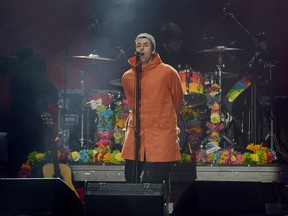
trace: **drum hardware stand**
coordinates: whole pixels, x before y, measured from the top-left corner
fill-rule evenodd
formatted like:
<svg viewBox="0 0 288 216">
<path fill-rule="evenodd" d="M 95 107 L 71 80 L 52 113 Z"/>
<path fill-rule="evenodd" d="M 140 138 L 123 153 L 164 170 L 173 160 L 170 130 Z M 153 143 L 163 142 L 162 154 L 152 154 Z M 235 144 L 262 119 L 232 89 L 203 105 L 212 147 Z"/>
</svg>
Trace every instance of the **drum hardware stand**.
<svg viewBox="0 0 288 216">
<path fill-rule="evenodd" d="M 221 113 L 222 115 L 226 115 L 227 116 L 229 112 L 229 115 L 231 115 L 231 117 L 237 126 L 238 124 L 239 126 L 239 122 L 235 119 L 237 118 L 232 114 L 231 110 L 231 106 L 229 109 L 228 104 L 229 103 L 230 103 L 227 99 L 226 97 L 222 97 L 221 104 L 222 110 L 221 108 Z M 223 134 L 219 135 L 227 142 L 230 144 L 228 147 L 225 148 L 230 148 L 237 144 L 234 139 L 235 138 L 230 138 Z M 225 129 L 223 130 L 227 130 L 229 123 L 225 123 Z M 233 135 L 231 136 L 231 134 L 230 133 L 230 137 L 234 137 L 233 136 Z M 222 111 L 225 110 L 225 113 Z M 230 126 L 229 127 L 230 129 Z"/>
<path fill-rule="evenodd" d="M 87 138 L 85 140 L 84 135 L 85 113 L 85 103 L 84 86 L 84 71 L 80 71 L 80 75 L 81 93 L 81 118 L 80 133 L 80 137 L 79 139 L 81 148 L 90 146 L 88 144 L 92 142 L 89 138 L 90 137 L 89 124 L 88 126 L 89 120 L 88 122 L 89 116 L 87 116 L 86 134 Z M 86 140 L 87 145 L 84 145 L 85 143 Z M 87 112 L 88 114 L 88 111 Z"/>
<path fill-rule="evenodd" d="M 257 134 L 257 107 L 258 109 L 257 100 L 257 82 L 255 76 L 256 75 L 252 75 L 251 96 L 250 106 L 250 110 L 249 115 L 250 113 L 249 120 L 249 129 L 251 130 L 248 130 L 248 140 L 253 141 L 254 144 L 258 143 Z"/>
<path fill-rule="evenodd" d="M 95 18 L 95 14 L 92 14 L 92 15 L 88 23 L 81 31 L 62 46 L 61 48 L 54 52 L 53 56 L 54 55 L 58 54 L 58 53 L 63 51 L 64 53 L 64 71 L 63 78 L 64 82 L 63 89 L 63 106 L 61 110 L 61 117 L 58 122 L 59 125 L 58 125 L 60 133 L 60 134 L 64 131 L 69 130 L 67 129 L 63 129 L 64 121 L 66 115 L 66 111 L 67 107 L 66 108 L 67 96 L 67 88 L 68 68 L 68 55 L 69 49 L 71 44 L 79 38 L 80 38 L 81 35 L 91 30 L 96 28 L 98 31 L 100 28 L 99 20 Z"/>
<path fill-rule="evenodd" d="M 274 109 L 275 108 L 274 103 L 274 91 L 273 93 L 274 85 L 274 80 L 272 70 L 272 68 L 276 66 L 270 62 L 268 63 L 265 62 L 260 59 L 263 64 L 264 64 L 264 68 L 267 67 L 269 68 L 269 74 L 270 100 L 270 114 L 269 118 L 270 122 L 270 130 L 264 140 L 266 142 L 270 137 L 270 146 L 271 150 L 273 150 L 275 146 L 278 152 L 281 151 L 279 144 L 277 140 L 275 132 Z"/>
<path fill-rule="evenodd" d="M 186 92 L 184 92 L 188 95 L 190 93 L 189 90 L 190 83 L 191 81 L 190 77 L 191 69 L 190 71 L 188 65 L 186 65 L 185 68 L 185 78 L 186 88 Z"/>
<path fill-rule="evenodd" d="M 221 88 L 222 88 L 222 71 L 225 66 L 223 63 L 223 59 L 221 47 L 220 48 L 218 54 L 218 65 L 215 66 L 217 67 L 216 74 L 216 78 L 218 74 L 218 83 Z M 224 134 L 220 134 L 220 138 L 225 141 L 229 143 L 230 145 L 227 147 L 225 148 L 230 148 L 235 145 L 236 145 L 236 143 L 233 139 L 229 138 L 225 135 Z M 222 118 L 223 114 L 223 105 L 222 89 L 219 94 L 220 96 L 220 105 L 219 103 L 220 109 L 220 118 Z M 225 142 L 224 144 L 224 149 L 225 147 Z M 226 124 L 225 127 L 226 129 Z"/>
<path fill-rule="evenodd" d="M 80 76 L 81 92 L 81 124 L 80 129 L 81 131 L 80 135 L 80 139 L 79 139 L 81 147 L 83 148 L 84 146 L 84 111 L 85 113 L 84 106 L 85 102 L 84 95 L 84 72 L 82 71 L 80 71 Z"/>
<path fill-rule="evenodd" d="M 218 56 L 218 65 L 216 65 L 217 67 L 216 73 L 217 73 L 219 79 L 218 82 L 219 86 L 222 87 L 222 70 L 225 66 L 223 63 L 223 58 L 221 50 L 220 49 Z M 221 96 L 221 91 L 220 94 Z M 220 98 L 221 100 L 221 97 Z"/>
</svg>

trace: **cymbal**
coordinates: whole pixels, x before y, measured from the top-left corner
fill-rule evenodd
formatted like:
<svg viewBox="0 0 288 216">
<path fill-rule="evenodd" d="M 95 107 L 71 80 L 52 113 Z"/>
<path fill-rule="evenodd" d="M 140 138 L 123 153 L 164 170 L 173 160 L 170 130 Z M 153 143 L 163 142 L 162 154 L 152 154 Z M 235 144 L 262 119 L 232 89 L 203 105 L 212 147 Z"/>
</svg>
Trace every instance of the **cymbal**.
<svg viewBox="0 0 288 216">
<path fill-rule="evenodd" d="M 221 72 L 221 77 L 224 78 L 229 78 L 238 77 L 238 74 L 229 72 Z M 210 76 L 208 75 L 212 76 L 211 75 L 219 76 L 219 72 L 208 72 L 204 74 L 206 75 L 204 76 Z"/>
<path fill-rule="evenodd" d="M 220 52 L 235 51 L 240 51 L 244 49 L 236 48 L 228 48 L 225 46 L 217 46 L 211 49 L 207 49 L 199 51 L 197 52 L 200 53 L 207 53 Z"/>
<path fill-rule="evenodd" d="M 81 58 L 86 59 L 99 60 L 110 61 L 114 61 L 114 59 L 107 58 L 101 57 L 98 55 L 94 54 L 90 54 L 87 56 L 71 56 L 74 58 Z"/>
<path fill-rule="evenodd" d="M 113 79 L 115 80 L 110 80 L 109 84 L 110 83 L 112 85 L 117 86 L 121 86 L 122 88 L 122 80 L 120 79 Z"/>
</svg>

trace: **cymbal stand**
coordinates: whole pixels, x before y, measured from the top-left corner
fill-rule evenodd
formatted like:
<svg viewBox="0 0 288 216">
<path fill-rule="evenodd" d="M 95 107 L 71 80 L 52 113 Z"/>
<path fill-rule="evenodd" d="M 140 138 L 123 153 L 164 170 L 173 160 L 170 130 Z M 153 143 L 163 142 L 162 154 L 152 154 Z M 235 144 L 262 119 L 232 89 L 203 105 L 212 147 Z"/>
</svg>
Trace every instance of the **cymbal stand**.
<svg viewBox="0 0 288 216">
<path fill-rule="evenodd" d="M 274 91 L 273 93 L 274 85 L 274 81 L 272 69 L 272 68 L 276 66 L 270 62 L 269 63 L 265 63 L 265 62 L 261 60 L 261 61 L 264 65 L 264 67 L 268 67 L 269 69 L 269 74 L 270 100 L 270 114 L 269 118 L 270 122 L 270 130 L 264 140 L 265 141 L 267 141 L 270 137 L 270 147 L 272 151 L 276 146 L 278 152 L 280 152 L 280 147 L 278 144 L 278 143 L 275 132 L 275 126 L 274 109 L 275 109 L 274 102 Z"/>
<path fill-rule="evenodd" d="M 83 148 L 84 146 L 84 117 L 85 111 L 84 106 L 85 102 L 84 93 L 84 72 L 82 71 L 80 71 L 80 76 L 81 92 L 81 118 L 80 135 L 80 139 L 79 139 L 81 147 Z"/>
<path fill-rule="evenodd" d="M 223 63 L 223 60 L 222 51 L 220 48 L 218 55 L 218 64 L 215 66 L 217 67 L 216 74 L 216 78 L 218 74 L 218 83 L 221 89 L 222 89 L 222 75 L 222 71 L 225 66 Z M 229 143 L 230 145 L 226 148 L 229 148 L 235 145 L 236 144 L 233 139 L 227 137 L 226 135 L 222 134 L 220 136 L 222 140 L 223 140 Z M 220 105 L 219 103 L 220 109 L 220 117 L 222 120 L 223 114 L 223 109 L 222 102 L 223 104 L 222 97 L 222 90 L 221 90 L 219 94 L 220 94 Z M 225 129 L 226 127 L 228 125 L 225 125 Z M 225 148 L 225 143 L 224 146 Z"/>
<path fill-rule="evenodd" d="M 68 129 L 64 127 L 65 118 L 67 109 L 67 97 L 68 77 L 68 55 L 70 47 L 73 43 L 74 42 L 80 38 L 83 34 L 89 31 L 94 29 L 99 30 L 101 26 L 98 19 L 96 18 L 94 12 L 86 25 L 80 32 L 75 35 L 60 48 L 53 53 L 53 56 L 61 52 L 65 53 L 64 54 L 64 63 L 63 82 L 63 107 L 61 107 L 61 117 L 58 122 L 59 130 L 59 135 L 63 134 L 62 133 L 62 132 L 69 131 Z"/>
<path fill-rule="evenodd" d="M 250 106 L 249 120 L 248 133 L 248 140 L 253 141 L 254 144 L 258 143 L 258 136 L 259 134 L 257 133 L 258 123 L 257 112 L 258 108 L 257 99 L 257 82 L 256 78 L 254 74 L 252 74 L 252 80 Z"/>
<path fill-rule="evenodd" d="M 220 49 L 218 56 L 218 65 L 216 65 L 217 67 L 217 74 L 219 78 L 218 83 L 221 88 L 222 84 L 222 70 L 225 66 L 223 63 L 223 59 L 222 52 Z M 221 93 L 220 94 L 221 96 Z"/>
<path fill-rule="evenodd" d="M 185 79 L 186 89 L 185 94 L 189 94 L 190 92 L 189 93 L 190 89 L 189 90 L 190 87 L 191 80 L 190 77 L 190 72 L 188 66 L 189 65 L 186 65 L 185 70 Z"/>
</svg>

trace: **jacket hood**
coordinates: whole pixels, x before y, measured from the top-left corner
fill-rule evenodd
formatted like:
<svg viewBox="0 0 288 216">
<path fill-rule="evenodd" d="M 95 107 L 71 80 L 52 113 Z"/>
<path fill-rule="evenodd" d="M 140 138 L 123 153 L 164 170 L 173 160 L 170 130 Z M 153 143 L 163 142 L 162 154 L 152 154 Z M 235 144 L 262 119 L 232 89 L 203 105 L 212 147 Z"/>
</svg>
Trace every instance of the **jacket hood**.
<svg viewBox="0 0 288 216">
<path fill-rule="evenodd" d="M 147 69 L 151 69 L 154 68 L 161 63 L 162 63 L 162 61 L 159 54 L 156 51 L 153 56 L 152 60 L 148 65 L 143 68 Z M 136 56 L 132 57 L 128 60 L 128 62 L 133 70 L 136 70 Z"/>
</svg>

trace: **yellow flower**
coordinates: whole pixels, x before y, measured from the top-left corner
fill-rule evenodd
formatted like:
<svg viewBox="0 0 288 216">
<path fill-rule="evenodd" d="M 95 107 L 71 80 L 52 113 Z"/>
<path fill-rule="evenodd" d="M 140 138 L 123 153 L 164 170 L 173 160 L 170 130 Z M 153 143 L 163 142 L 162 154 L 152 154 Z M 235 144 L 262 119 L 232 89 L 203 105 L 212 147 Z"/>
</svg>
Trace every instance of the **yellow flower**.
<svg viewBox="0 0 288 216">
<path fill-rule="evenodd" d="M 211 141 L 211 144 L 215 146 L 218 146 L 219 144 L 218 140 L 215 139 Z"/>
<path fill-rule="evenodd" d="M 36 157 L 37 161 L 41 161 L 45 160 L 45 153 L 37 153 L 35 157 Z"/>
<path fill-rule="evenodd" d="M 220 109 L 220 105 L 218 103 L 214 103 L 211 107 L 212 110 L 219 110 Z"/>
<path fill-rule="evenodd" d="M 126 120 L 122 119 L 117 119 L 116 122 L 116 126 L 120 128 L 124 128 L 126 123 Z"/>
<path fill-rule="evenodd" d="M 257 162 L 259 161 L 259 157 L 258 154 L 251 154 L 250 157 L 252 161 Z"/>
<path fill-rule="evenodd" d="M 77 151 L 73 151 L 71 154 L 73 161 L 79 161 L 80 157 L 80 153 Z"/>
<path fill-rule="evenodd" d="M 114 131 L 113 135 L 115 140 L 116 145 L 117 144 L 121 144 L 123 140 L 124 136 L 124 132 L 122 132 L 122 133 L 118 131 Z"/>
<path fill-rule="evenodd" d="M 219 133 L 217 132 L 212 132 L 211 135 L 211 137 L 218 137 L 219 135 Z"/>
<path fill-rule="evenodd" d="M 220 156 L 220 162 L 221 164 L 225 164 L 227 156 L 225 151 L 223 151 Z"/>
<path fill-rule="evenodd" d="M 246 149 L 249 150 L 250 150 L 254 152 L 255 152 L 259 150 L 266 150 L 265 146 L 264 148 L 263 145 L 259 144 L 254 144 L 250 143 L 252 144 L 247 145 Z"/>
<path fill-rule="evenodd" d="M 115 154 L 115 159 L 119 162 L 124 162 L 124 159 L 122 157 L 121 152 L 119 152 Z"/>
<path fill-rule="evenodd" d="M 21 169 L 25 169 L 25 168 L 31 171 L 32 169 L 31 165 L 28 160 L 26 163 L 21 165 Z"/>
<path fill-rule="evenodd" d="M 234 162 L 236 161 L 236 156 L 234 155 L 231 156 L 231 161 Z"/>
<path fill-rule="evenodd" d="M 219 90 L 221 88 L 219 84 L 215 83 L 211 86 L 214 87 L 215 87 Z"/>
<path fill-rule="evenodd" d="M 198 116 L 198 112 L 194 111 L 195 112 L 192 112 L 194 118 L 197 118 Z"/>
<path fill-rule="evenodd" d="M 111 159 L 110 155 L 111 157 L 110 152 L 108 152 L 104 154 L 103 157 L 103 162 L 105 163 L 109 163 L 110 161 L 110 157 Z"/>
<path fill-rule="evenodd" d="M 267 151 L 264 151 L 264 160 L 267 161 L 268 161 L 268 155 Z"/>
<path fill-rule="evenodd" d="M 191 163 L 192 161 L 192 156 L 189 154 L 187 154 L 186 157 L 186 161 L 187 163 Z"/>
<path fill-rule="evenodd" d="M 216 123 L 220 123 L 220 115 L 217 113 L 211 113 L 210 119 L 211 123 L 218 124 Z"/>
<path fill-rule="evenodd" d="M 101 146 L 98 146 L 97 151 L 100 152 L 104 152 L 108 149 L 109 149 L 110 146 L 107 146 L 107 147 L 103 145 L 99 145 Z"/>
</svg>

